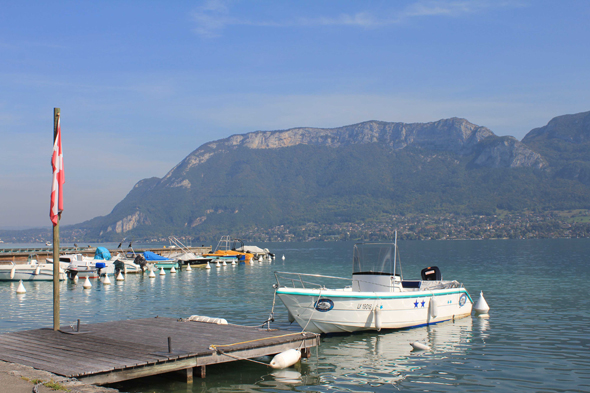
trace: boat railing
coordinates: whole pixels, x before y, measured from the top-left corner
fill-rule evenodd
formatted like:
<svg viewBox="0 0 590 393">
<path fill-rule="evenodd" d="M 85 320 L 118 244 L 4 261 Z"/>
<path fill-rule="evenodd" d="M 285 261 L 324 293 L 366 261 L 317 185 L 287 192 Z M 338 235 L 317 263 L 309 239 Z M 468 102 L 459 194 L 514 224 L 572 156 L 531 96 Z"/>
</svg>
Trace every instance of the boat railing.
<svg viewBox="0 0 590 393">
<path fill-rule="evenodd" d="M 351 278 L 346 278 L 331 276 L 315 274 L 284 272 L 275 271 L 274 273 L 279 287 L 286 287 L 285 282 L 289 283 L 294 288 L 326 288 L 326 284 L 332 280 L 340 281 L 340 287 L 342 281 L 346 281 L 349 285 L 353 282 Z M 319 280 L 323 281 L 321 283 L 317 282 Z M 316 282 L 310 280 L 315 279 Z"/>
</svg>

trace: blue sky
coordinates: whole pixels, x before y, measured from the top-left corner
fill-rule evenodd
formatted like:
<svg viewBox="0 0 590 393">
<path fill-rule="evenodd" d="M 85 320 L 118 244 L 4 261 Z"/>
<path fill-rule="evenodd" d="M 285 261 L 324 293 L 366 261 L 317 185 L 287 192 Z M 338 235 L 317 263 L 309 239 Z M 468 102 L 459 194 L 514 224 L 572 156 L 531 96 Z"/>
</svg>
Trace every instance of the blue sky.
<svg viewBox="0 0 590 393">
<path fill-rule="evenodd" d="M 3 2 L 0 14 L 0 134 L 3 156 L 0 162 L 0 227 L 49 226 L 49 199 L 51 183 L 52 116 L 54 107 L 61 107 L 64 157 L 66 172 L 64 226 L 107 214 L 143 177 L 161 177 L 197 147 L 209 141 L 249 131 L 284 129 L 301 126 L 336 127 L 368 120 L 424 122 L 459 116 L 502 135 L 512 135 L 520 139 L 533 128 L 543 126 L 554 116 L 590 110 L 590 1 L 425 1 L 252 1 L 105 1 L 101 2 L 31 1 Z"/>
</svg>

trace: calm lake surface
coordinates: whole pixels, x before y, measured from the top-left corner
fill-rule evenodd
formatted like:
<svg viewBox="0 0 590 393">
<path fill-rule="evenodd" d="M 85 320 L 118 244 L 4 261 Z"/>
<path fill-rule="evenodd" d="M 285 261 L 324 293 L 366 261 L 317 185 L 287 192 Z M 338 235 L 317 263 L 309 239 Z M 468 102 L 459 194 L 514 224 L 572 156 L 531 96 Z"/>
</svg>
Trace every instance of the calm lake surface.
<svg viewBox="0 0 590 393">
<path fill-rule="evenodd" d="M 489 319 L 471 318 L 431 326 L 386 333 L 372 333 L 324 337 L 319 348 L 312 350 L 312 356 L 296 368 L 278 371 L 246 361 L 207 367 L 207 378 L 195 381 L 192 386 L 164 376 L 148 378 L 112 386 L 123 392 L 265 392 L 288 391 L 315 392 L 388 392 L 392 391 L 465 392 L 517 391 L 522 392 L 559 392 L 590 391 L 590 239 L 480 241 L 421 241 L 399 243 L 403 272 L 406 279 L 418 278 L 422 267 L 438 265 L 445 279 L 455 279 L 463 283 L 475 301 L 482 290 L 491 309 Z M 130 275 L 125 282 L 104 286 L 94 279 L 91 291 L 82 290 L 82 283 L 61 282 L 61 322 L 74 324 L 78 318 L 84 323 L 162 316 L 179 318 L 196 314 L 225 318 L 232 324 L 259 325 L 270 315 L 273 299 L 274 271 L 290 271 L 351 277 L 352 243 L 257 243 L 277 254 L 275 262 L 207 269 L 199 268 L 153 279 Z M 52 283 L 26 283 L 26 295 L 16 295 L 17 283 L 0 282 L 0 332 L 4 332 L 52 326 Z M 274 327 L 298 331 L 298 325 L 289 325 L 285 308 L 277 298 Z M 414 341 L 426 343 L 434 349 L 430 352 L 414 352 L 409 344 Z"/>
</svg>

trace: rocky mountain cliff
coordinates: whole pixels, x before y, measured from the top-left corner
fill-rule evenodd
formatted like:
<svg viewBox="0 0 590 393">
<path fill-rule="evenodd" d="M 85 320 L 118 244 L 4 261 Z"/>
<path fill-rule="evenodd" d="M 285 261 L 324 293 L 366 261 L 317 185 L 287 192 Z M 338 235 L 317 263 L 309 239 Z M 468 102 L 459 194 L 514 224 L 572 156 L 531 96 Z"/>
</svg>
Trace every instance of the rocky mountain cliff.
<svg viewBox="0 0 590 393">
<path fill-rule="evenodd" d="M 570 133 L 574 145 L 584 144 L 587 117 L 575 115 L 575 120 L 557 118 L 548 124 L 549 130 L 535 129 L 520 142 L 512 137 L 498 137 L 491 130 L 458 118 L 412 124 L 371 121 L 332 129 L 303 128 L 275 131 L 257 131 L 204 144 L 184 159 L 163 178 L 145 179 L 137 183 L 127 196 L 109 215 L 77 225 L 91 237 L 119 239 L 122 234 L 146 235 L 190 234 L 194 236 L 216 236 L 256 225 L 260 227 L 311 222 L 357 222 L 391 214 L 450 212 L 469 214 L 492 214 L 499 209 L 516 210 L 521 209 L 572 208 L 588 202 L 590 191 L 586 185 L 584 167 L 574 174 L 568 169 L 551 149 L 553 139 Z M 571 121 L 582 124 L 579 131 L 570 131 Z"/>
</svg>

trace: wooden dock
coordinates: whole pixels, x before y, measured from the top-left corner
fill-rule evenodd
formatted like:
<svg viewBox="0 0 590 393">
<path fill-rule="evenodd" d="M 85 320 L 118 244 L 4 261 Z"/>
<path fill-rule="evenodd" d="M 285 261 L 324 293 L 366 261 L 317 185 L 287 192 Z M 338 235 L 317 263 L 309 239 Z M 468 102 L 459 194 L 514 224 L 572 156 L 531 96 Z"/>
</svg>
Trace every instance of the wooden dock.
<svg viewBox="0 0 590 393">
<path fill-rule="evenodd" d="M 205 367 L 209 365 L 274 354 L 293 348 L 301 348 L 303 356 L 309 356 L 309 348 L 319 345 L 319 334 L 270 330 L 228 324 L 223 325 L 166 318 L 150 318 L 81 325 L 79 333 L 69 326 L 65 326 L 59 331 L 40 329 L 0 334 L 0 360 L 22 364 L 63 376 L 76 378 L 87 383 L 102 385 L 159 374 L 177 371 L 186 372 L 187 382 L 192 382 L 194 368 L 197 376 L 205 377 Z"/>
</svg>

